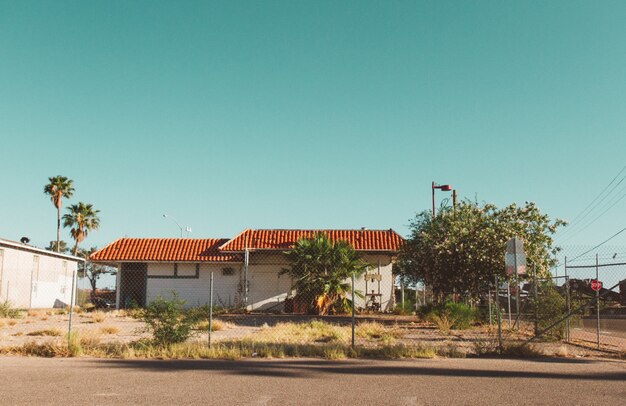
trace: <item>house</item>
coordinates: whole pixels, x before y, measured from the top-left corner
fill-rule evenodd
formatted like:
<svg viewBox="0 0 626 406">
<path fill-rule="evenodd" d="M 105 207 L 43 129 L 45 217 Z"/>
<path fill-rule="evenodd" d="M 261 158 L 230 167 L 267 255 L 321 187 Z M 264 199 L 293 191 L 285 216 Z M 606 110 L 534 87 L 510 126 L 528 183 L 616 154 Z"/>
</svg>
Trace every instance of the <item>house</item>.
<svg viewBox="0 0 626 406">
<path fill-rule="evenodd" d="M 392 310 L 394 279 L 392 268 L 395 257 L 404 239 L 393 230 L 308 230 L 248 229 L 231 239 L 195 239 L 121 238 L 93 254 L 91 260 L 118 267 L 116 305 L 122 308 L 134 305 L 142 306 L 159 296 L 169 296 L 173 290 L 192 307 L 208 303 L 211 273 L 214 280 L 214 303 L 226 308 L 244 307 L 250 310 L 283 310 L 284 302 L 293 296 L 292 281 L 288 275 L 281 274 L 282 270 L 289 266 L 284 254 L 301 238 L 309 238 L 320 232 L 326 233 L 332 241 L 345 240 L 357 250 L 368 265 L 367 271 L 355 281 L 355 286 L 365 297 L 356 299 L 356 306 L 364 308 L 374 306 L 383 310 Z"/>
<path fill-rule="evenodd" d="M 72 299 L 72 282 L 79 263 L 85 259 L 33 247 L 23 243 L 0 239 L 0 302 L 8 301 L 17 308 L 56 308 L 68 306 Z"/>
</svg>

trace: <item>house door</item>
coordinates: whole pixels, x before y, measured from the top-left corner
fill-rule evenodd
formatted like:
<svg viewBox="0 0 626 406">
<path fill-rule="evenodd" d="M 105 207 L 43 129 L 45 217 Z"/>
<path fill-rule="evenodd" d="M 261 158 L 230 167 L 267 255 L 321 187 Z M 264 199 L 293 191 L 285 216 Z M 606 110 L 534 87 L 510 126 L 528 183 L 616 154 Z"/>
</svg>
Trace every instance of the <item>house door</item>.
<svg viewBox="0 0 626 406">
<path fill-rule="evenodd" d="M 141 307 L 145 307 L 146 303 L 147 273 L 147 263 L 123 263 L 121 267 L 120 278 L 120 308 Z"/>
</svg>

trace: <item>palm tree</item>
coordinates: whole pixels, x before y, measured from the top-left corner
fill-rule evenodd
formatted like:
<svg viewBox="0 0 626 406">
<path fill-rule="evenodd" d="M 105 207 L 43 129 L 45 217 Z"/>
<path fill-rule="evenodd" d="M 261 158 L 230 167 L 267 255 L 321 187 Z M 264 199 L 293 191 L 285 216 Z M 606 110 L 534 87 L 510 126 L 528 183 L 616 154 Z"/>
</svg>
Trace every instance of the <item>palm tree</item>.
<svg viewBox="0 0 626 406">
<path fill-rule="evenodd" d="M 62 240 L 58 241 L 60 242 L 54 241 L 50 241 L 50 244 L 45 248 L 46 250 L 58 252 L 62 253 L 66 253 L 70 250 L 69 249 L 66 242 Z"/>
<path fill-rule="evenodd" d="M 290 269 L 284 269 L 281 273 L 291 275 L 298 296 L 309 303 L 311 308 L 321 315 L 349 311 L 352 304 L 348 297 L 352 290 L 351 285 L 348 281 L 352 274 L 359 276 L 364 270 L 366 264 L 361 260 L 360 256 L 349 243 L 342 241 L 333 242 L 325 233 L 321 232 L 312 238 L 299 240 L 292 250 L 285 253 L 291 265 Z M 357 296 L 362 297 L 362 293 L 354 291 Z"/>
<path fill-rule="evenodd" d="M 92 204 L 87 204 L 80 201 L 78 204 L 67 207 L 68 213 L 63 216 L 64 223 L 64 227 L 71 227 L 71 234 L 75 241 L 75 245 L 73 251 L 73 255 L 77 255 L 79 243 L 83 241 L 91 230 L 99 229 L 100 224 L 100 220 L 98 216 L 99 210 L 95 210 Z"/>
<path fill-rule="evenodd" d="M 49 178 L 49 183 L 44 186 L 44 194 L 49 196 L 53 204 L 57 209 L 57 245 L 56 243 L 57 252 L 59 252 L 61 220 L 61 216 L 60 213 L 62 205 L 62 199 L 64 195 L 67 199 L 73 195 L 74 189 L 72 180 L 60 175 Z"/>
</svg>

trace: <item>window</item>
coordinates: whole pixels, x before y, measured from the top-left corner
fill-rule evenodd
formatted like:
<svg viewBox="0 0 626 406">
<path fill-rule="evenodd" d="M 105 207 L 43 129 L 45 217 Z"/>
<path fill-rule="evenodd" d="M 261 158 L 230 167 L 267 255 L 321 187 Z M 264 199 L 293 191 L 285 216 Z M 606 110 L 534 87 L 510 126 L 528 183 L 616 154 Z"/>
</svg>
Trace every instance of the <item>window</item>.
<svg viewBox="0 0 626 406">
<path fill-rule="evenodd" d="M 199 264 L 187 263 L 149 263 L 147 278 L 173 279 L 199 279 Z"/>
</svg>

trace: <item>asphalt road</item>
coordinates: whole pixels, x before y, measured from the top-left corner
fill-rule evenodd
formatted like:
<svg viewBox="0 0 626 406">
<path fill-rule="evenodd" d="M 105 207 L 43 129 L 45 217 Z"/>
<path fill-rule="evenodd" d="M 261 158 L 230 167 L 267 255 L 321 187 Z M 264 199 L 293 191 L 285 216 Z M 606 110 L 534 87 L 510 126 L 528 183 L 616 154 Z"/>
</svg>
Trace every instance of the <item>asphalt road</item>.
<svg viewBox="0 0 626 406">
<path fill-rule="evenodd" d="M 0 404 L 52 404 L 65 405 L 88 404 L 188 404 L 231 405 L 385 405 L 468 404 L 473 405 L 496 404 L 502 405 L 531 404 L 569 405 L 578 404 L 601 405 L 626 405 L 626 362 L 581 359 L 506 360 L 484 359 L 450 359 L 379 361 L 364 360 L 332 361 L 307 359 L 226 361 L 210 360 L 163 361 L 155 360 L 101 360 L 88 358 L 54 359 L 15 357 L 0 357 Z"/>
</svg>

